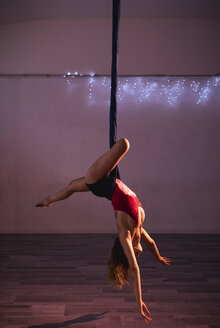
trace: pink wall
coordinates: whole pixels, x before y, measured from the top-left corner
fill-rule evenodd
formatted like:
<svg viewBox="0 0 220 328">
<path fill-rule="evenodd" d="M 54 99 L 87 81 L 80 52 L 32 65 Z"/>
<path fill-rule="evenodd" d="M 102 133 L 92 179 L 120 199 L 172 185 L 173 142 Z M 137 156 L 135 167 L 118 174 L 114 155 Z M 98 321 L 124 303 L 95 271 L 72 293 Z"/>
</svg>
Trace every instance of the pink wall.
<svg viewBox="0 0 220 328">
<path fill-rule="evenodd" d="M 69 89 L 64 79 L 6 79 L 0 78 L 1 115 L 0 126 L 0 163 L 1 171 L 0 176 L 1 190 L 0 209 L 1 213 L 0 232 L 116 232 L 115 221 L 110 203 L 89 193 L 78 194 L 63 202 L 57 203 L 50 208 L 37 209 L 33 205 L 44 196 L 60 189 L 73 178 L 84 175 L 88 166 L 97 156 L 108 148 L 108 104 L 102 101 L 92 104 L 88 104 L 88 87 L 85 79 L 79 79 Z M 220 210 L 219 200 L 220 134 L 219 126 L 220 116 L 219 92 L 204 105 L 198 106 L 186 101 L 173 108 L 155 102 L 141 105 L 134 102 L 124 101 L 119 107 L 119 137 L 125 136 L 130 140 L 131 149 L 120 165 L 123 180 L 135 190 L 146 211 L 145 226 L 149 232 L 220 232 L 219 216 Z M 65 21 L 43 21 L 6 25 L 0 27 L 0 73 L 63 73 L 69 71 L 110 73 L 111 24 L 109 20 L 67 20 Z M 199 74 L 219 72 L 219 43 L 217 38 L 219 23 L 215 20 L 156 20 L 142 21 L 127 20 L 121 22 L 120 51 L 120 74 L 154 73 L 183 74 Z"/>
<path fill-rule="evenodd" d="M 0 179 L 1 183 L 1 232 L 115 232 L 115 220 L 110 203 L 89 193 L 76 194 L 67 200 L 56 204 L 49 208 L 35 208 L 34 204 L 43 197 L 60 189 L 72 179 L 84 175 L 89 165 L 103 152 L 108 148 L 108 105 L 103 102 L 88 104 L 88 89 L 86 80 L 80 79 L 74 82 L 71 90 L 64 79 L 1 79 L 1 119 L 0 123 L 1 157 L 0 161 L 1 171 Z M 219 217 L 220 206 L 219 201 L 220 130 L 219 91 L 205 106 L 185 102 L 174 108 L 155 103 L 143 104 L 134 104 L 125 100 L 119 107 L 118 123 L 119 137 L 125 136 L 130 140 L 131 149 L 121 163 L 120 168 L 123 180 L 135 190 L 146 211 L 145 227 L 151 232 L 220 232 Z"/>
<path fill-rule="evenodd" d="M 75 20 L 46 20 L 5 25 L 0 26 L 0 42 L 1 46 L 0 57 L 0 73 L 63 73 L 76 70 L 84 72 L 93 71 L 100 74 L 110 74 L 111 38 L 111 20 L 89 20 L 77 19 Z M 219 35 L 220 23 L 218 19 L 195 19 L 179 20 L 171 19 L 145 20 L 141 19 L 135 20 L 121 20 L 120 31 L 120 41 L 119 74 L 211 74 L 220 73 L 219 65 L 220 51 Z"/>
</svg>

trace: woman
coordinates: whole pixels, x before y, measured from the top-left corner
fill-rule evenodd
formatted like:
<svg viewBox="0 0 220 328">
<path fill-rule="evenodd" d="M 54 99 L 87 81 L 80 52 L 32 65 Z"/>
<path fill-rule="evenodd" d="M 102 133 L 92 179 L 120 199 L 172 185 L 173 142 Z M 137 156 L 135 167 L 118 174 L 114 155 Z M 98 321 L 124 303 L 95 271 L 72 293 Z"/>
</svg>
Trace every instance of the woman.
<svg viewBox="0 0 220 328">
<path fill-rule="evenodd" d="M 139 311 L 147 324 L 152 319 L 145 314 L 151 315 L 142 299 L 140 275 L 137 258 L 142 251 L 140 240 L 142 238 L 147 247 L 162 264 L 169 265 L 171 260 L 161 256 L 154 241 L 142 226 L 145 218 L 145 213 L 135 193 L 119 180 L 115 176 L 116 166 L 130 147 L 128 140 L 123 138 L 115 143 L 113 147 L 94 162 L 87 172 L 86 176 L 74 180 L 57 194 L 50 196 L 36 204 L 37 207 L 49 206 L 54 202 L 65 199 L 75 192 L 80 192 L 91 191 L 96 195 L 100 197 L 104 197 L 112 201 L 113 206 L 117 223 L 118 235 L 115 240 L 108 263 L 109 271 L 109 279 L 116 288 L 120 289 L 131 279 Z"/>
</svg>

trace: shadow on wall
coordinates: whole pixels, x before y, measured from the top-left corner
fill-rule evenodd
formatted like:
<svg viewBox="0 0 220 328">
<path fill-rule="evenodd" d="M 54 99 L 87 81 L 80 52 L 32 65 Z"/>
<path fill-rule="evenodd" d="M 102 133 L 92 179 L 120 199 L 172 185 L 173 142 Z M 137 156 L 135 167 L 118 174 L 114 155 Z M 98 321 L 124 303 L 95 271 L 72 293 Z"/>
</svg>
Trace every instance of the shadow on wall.
<svg viewBox="0 0 220 328">
<path fill-rule="evenodd" d="M 59 328 L 66 327 L 73 324 L 87 322 L 98 320 L 103 318 L 102 316 L 109 312 L 108 311 L 98 314 L 87 314 L 74 319 L 58 323 L 48 323 L 37 325 L 33 325 L 26 327 L 29 328 Z"/>
</svg>

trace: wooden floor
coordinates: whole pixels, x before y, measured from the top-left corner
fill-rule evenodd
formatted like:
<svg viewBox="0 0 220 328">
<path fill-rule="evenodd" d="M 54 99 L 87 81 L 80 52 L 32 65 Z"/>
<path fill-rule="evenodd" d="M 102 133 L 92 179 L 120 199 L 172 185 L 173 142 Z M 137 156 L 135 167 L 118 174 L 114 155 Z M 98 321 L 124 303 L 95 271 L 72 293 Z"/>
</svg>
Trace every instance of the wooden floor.
<svg viewBox="0 0 220 328">
<path fill-rule="evenodd" d="M 106 263 L 113 237 L 111 234 L 26 234 L 22 235 L 0 235 L 0 328 L 58 328 L 65 327 L 69 328 L 122 327 L 131 328 L 147 327 L 136 308 L 136 304 L 132 288 L 127 286 L 122 292 L 114 290 L 108 283 L 106 277 Z M 143 298 L 151 313 L 152 321 L 149 327 L 160 328 L 220 328 L 220 235 L 166 234 L 151 234 L 157 244 L 162 256 L 171 257 L 172 263 L 169 267 L 161 265 L 146 248 L 139 260 L 141 274 Z"/>
</svg>

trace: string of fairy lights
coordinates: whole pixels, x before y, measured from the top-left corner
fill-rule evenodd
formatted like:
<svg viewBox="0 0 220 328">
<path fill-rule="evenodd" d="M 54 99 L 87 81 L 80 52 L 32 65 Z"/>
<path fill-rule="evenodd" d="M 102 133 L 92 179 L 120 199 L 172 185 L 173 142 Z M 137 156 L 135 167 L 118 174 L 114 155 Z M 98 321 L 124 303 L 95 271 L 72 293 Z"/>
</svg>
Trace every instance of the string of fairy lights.
<svg viewBox="0 0 220 328">
<path fill-rule="evenodd" d="M 130 98 L 137 103 L 144 103 L 152 101 L 167 103 L 167 105 L 174 106 L 185 99 L 187 95 L 191 96 L 197 105 L 204 103 L 212 96 L 214 92 L 220 85 L 220 76 L 189 76 L 185 77 L 169 76 L 119 76 L 118 81 L 118 101 L 122 102 L 126 99 Z M 89 101 L 92 103 L 98 101 L 100 93 L 106 94 L 106 101 L 109 97 L 109 92 L 111 81 L 110 76 L 100 76 L 93 73 L 85 76 L 88 78 L 88 89 Z M 67 77 L 67 84 L 71 85 L 72 81 L 71 80 L 78 76 L 83 77 L 85 75 L 75 72 L 74 74 L 68 73 L 63 77 Z"/>
<path fill-rule="evenodd" d="M 128 101 L 135 102 L 135 104 L 154 102 L 165 104 L 168 106 L 175 106 L 188 99 L 198 105 L 204 104 L 213 97 L 217 95 L 217 97 L 220 101 L 220 77 L 218 73 L 217 75 L 177 76 L 150 75 L 140 76 L 118 76 L 118 88 L 117 97 L 119 104 Z M 68 72 L 64 74 L 18 74 L 12 75 L 0 74 L 0 77 L 35 78 L 61 78 L 65 80 L 68 88 L 74 92 L 77 81 L 80 78 L 86 80 L 88 103 L 93 104 L 99 102 L 109 102 L 111 83 L 111 77 L 106 75 L 101 75 L 93 73 L 80 73 L 76 71 L 74 73 Z"/>
</svg>

